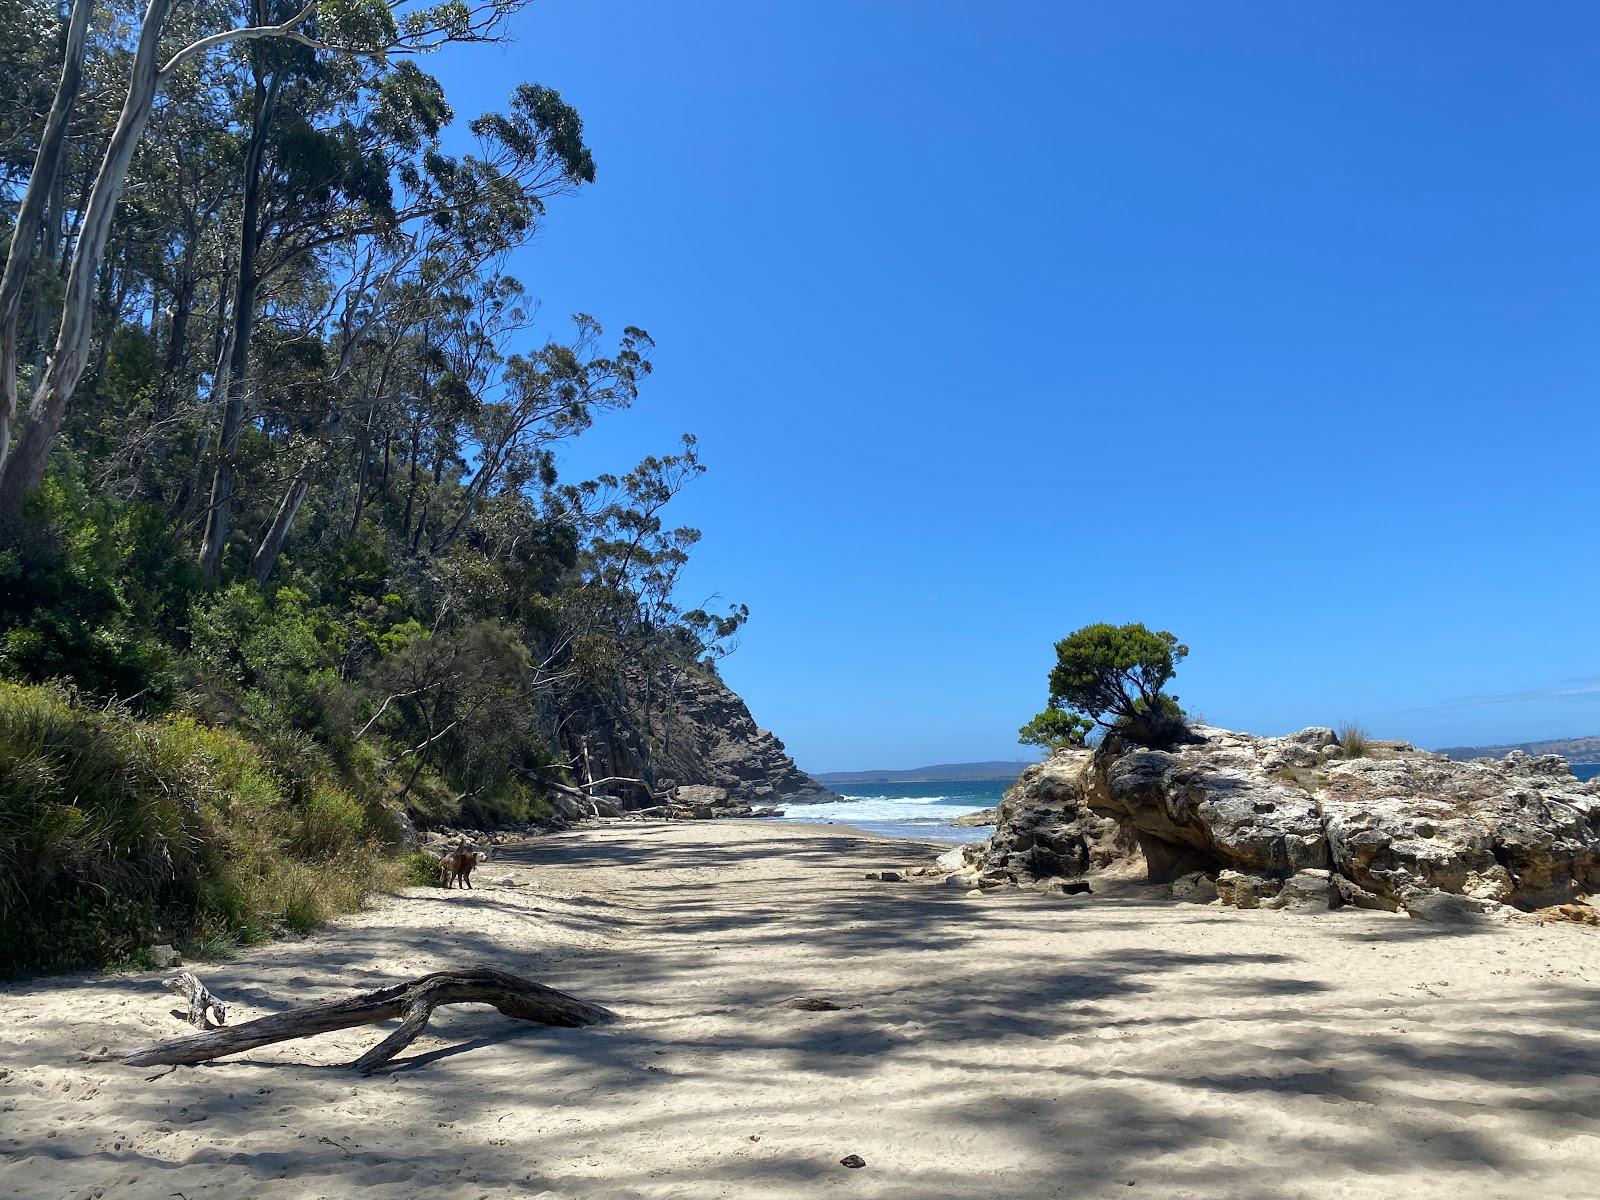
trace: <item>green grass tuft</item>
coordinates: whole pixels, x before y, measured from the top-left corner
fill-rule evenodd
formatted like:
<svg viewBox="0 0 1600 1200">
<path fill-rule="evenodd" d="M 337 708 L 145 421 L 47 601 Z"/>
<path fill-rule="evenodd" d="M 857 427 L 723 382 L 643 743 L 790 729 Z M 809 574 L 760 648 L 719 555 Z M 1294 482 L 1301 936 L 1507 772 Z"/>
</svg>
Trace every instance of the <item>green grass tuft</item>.
<svg viewBox="0 0 1600 1200">
<path fill-rule="evenodd" d="M 1346 759 L 1357 759 L 1367 757 L 1372 748 L 1371 742 L 1364 728 L 1358 723 L 1348 722 L 1340 725 L 1336 731 L 1342 757 Z"/>
</svg>

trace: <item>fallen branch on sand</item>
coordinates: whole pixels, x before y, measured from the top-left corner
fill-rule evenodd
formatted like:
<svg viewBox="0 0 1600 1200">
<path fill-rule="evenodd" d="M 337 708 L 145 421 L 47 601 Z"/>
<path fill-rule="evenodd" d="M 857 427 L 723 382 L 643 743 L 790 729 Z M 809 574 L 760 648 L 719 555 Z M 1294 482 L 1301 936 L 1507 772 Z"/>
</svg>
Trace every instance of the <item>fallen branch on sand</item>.
<svg viewBox="0 0 1600 1200">
<path fill-rule="evenodd" d="M 186 970 L 164 980 L 163 984 L 169 991 L 185 997 L 188 1003 L 187 1021 L 198 1029 L 205 1030 L 212 1027 L 212 1022 L 218 1027 L 225 1026 L 227 1017 L 227 1005 L 209 991 L 205 985 L 191 972 Z"/>
<path fill-rule="evenodd" d="M 434 972 L 416 979 L 343 999 L 305 1006 L 233 1026 L 151 1044 L 134 1050 L 121 1058 L 126 1065 L 193 1065 L 269 1044 L 401 1017 L 401 1027 L 351 1064 L 352 1069 L 368 1075 L 391 1060 L 423 1032 L 434 1008 L 443 1004 L 486 1003 L 508 1016 L 550 1026 L 575 1027 L 610 1020 L 616 1015 L 606 1009 L 521 977 L 490 969 Z"/>
</svg>

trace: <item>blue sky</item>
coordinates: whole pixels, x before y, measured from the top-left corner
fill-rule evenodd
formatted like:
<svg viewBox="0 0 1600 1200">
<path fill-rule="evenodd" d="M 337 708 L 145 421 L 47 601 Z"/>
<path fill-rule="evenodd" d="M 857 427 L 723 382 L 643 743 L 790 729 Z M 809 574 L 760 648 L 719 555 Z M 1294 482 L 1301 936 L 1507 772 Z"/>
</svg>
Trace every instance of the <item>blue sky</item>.
<svg viewBox="0 0 1600 1200">
<path fill-rule="evenodd" d="M 552 207 L 542 234 L 512 265 L 542 302 L 542 330 L 557 335 L 571 311 L 647 328 L 658 340 L 657 369 L 636 409 L 604 420 L 566 455 L 570 474 L 622 467 L 695 431 L 711 471 L 682 499 L 677 518 L 704 530 L 685 596 L 747 601 L 753 620 L 724 674 L 806 768 L 829 770 L 1022 755 L 1014 729 L 1042 705 L 1053 642 L 1085 622 L 1141 620 L 1192 645 L 1174 690 L 1211 722 L 1267 733 L 1348 720 L 1426 745 L 1600 733 L 1600 569 L 1592 552 L 1600 486 L 1591 458 L 1600 430 L 1600 14 L 1594 4 L 1366 3 L 744 3 L 541 0 L 516 19 L 514 45 L 458 51 L 431 61 L 462 116 L 495 106 L 523 79 L 554 86 L 583 113 L 598 182 Z"/>
</svg>

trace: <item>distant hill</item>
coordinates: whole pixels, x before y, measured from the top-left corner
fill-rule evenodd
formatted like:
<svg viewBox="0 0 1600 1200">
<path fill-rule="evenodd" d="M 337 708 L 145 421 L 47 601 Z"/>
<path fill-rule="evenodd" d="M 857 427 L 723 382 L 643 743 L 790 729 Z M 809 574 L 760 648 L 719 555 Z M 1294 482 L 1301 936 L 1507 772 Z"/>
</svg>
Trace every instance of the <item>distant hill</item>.
<svg viewBox="0 0 1600 1200">
<path fill-rule="evenodd" d="M 873 770 L 852 772 L 810 773 L 812 778 L 825 785 L 840 784 L 949 782 L 977 780 L 1015 779 L 1033 761 L 1015 761 L 997 760 L 993 761 L 936 765 L 900 770 Z"/>
<path fill-rule="evenodd" d="M 1440 751 L 1452 759 L 1463 760 L 1480 757 L 1499 758 L 1514 750 L 1520 750 L 1532 755 L 1547 754 L 1558 754 L 1575 763 L 1600 763 L 1600 735 L 1583 737 L 1474 747 L 1447 747 Z"/>
</svg>

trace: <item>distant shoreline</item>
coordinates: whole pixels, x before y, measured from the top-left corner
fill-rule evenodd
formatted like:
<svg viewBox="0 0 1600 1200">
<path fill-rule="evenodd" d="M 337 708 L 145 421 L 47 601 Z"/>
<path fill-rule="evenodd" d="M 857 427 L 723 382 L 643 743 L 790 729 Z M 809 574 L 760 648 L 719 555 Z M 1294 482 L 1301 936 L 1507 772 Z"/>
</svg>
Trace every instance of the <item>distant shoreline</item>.
<svg viewBox="0 0 1600 1200">
<path fill-rule="evenodd" d="M 1036 764 L 1030 760 L 991 760 L 976 762 L 940 764 L 904 769 L 873 769 L 858 771 L 810 772 L 810 777 L 827 786 L 838 784 L 890 784 L 1013 781 L 1028 767 Z"/>
</svg>

